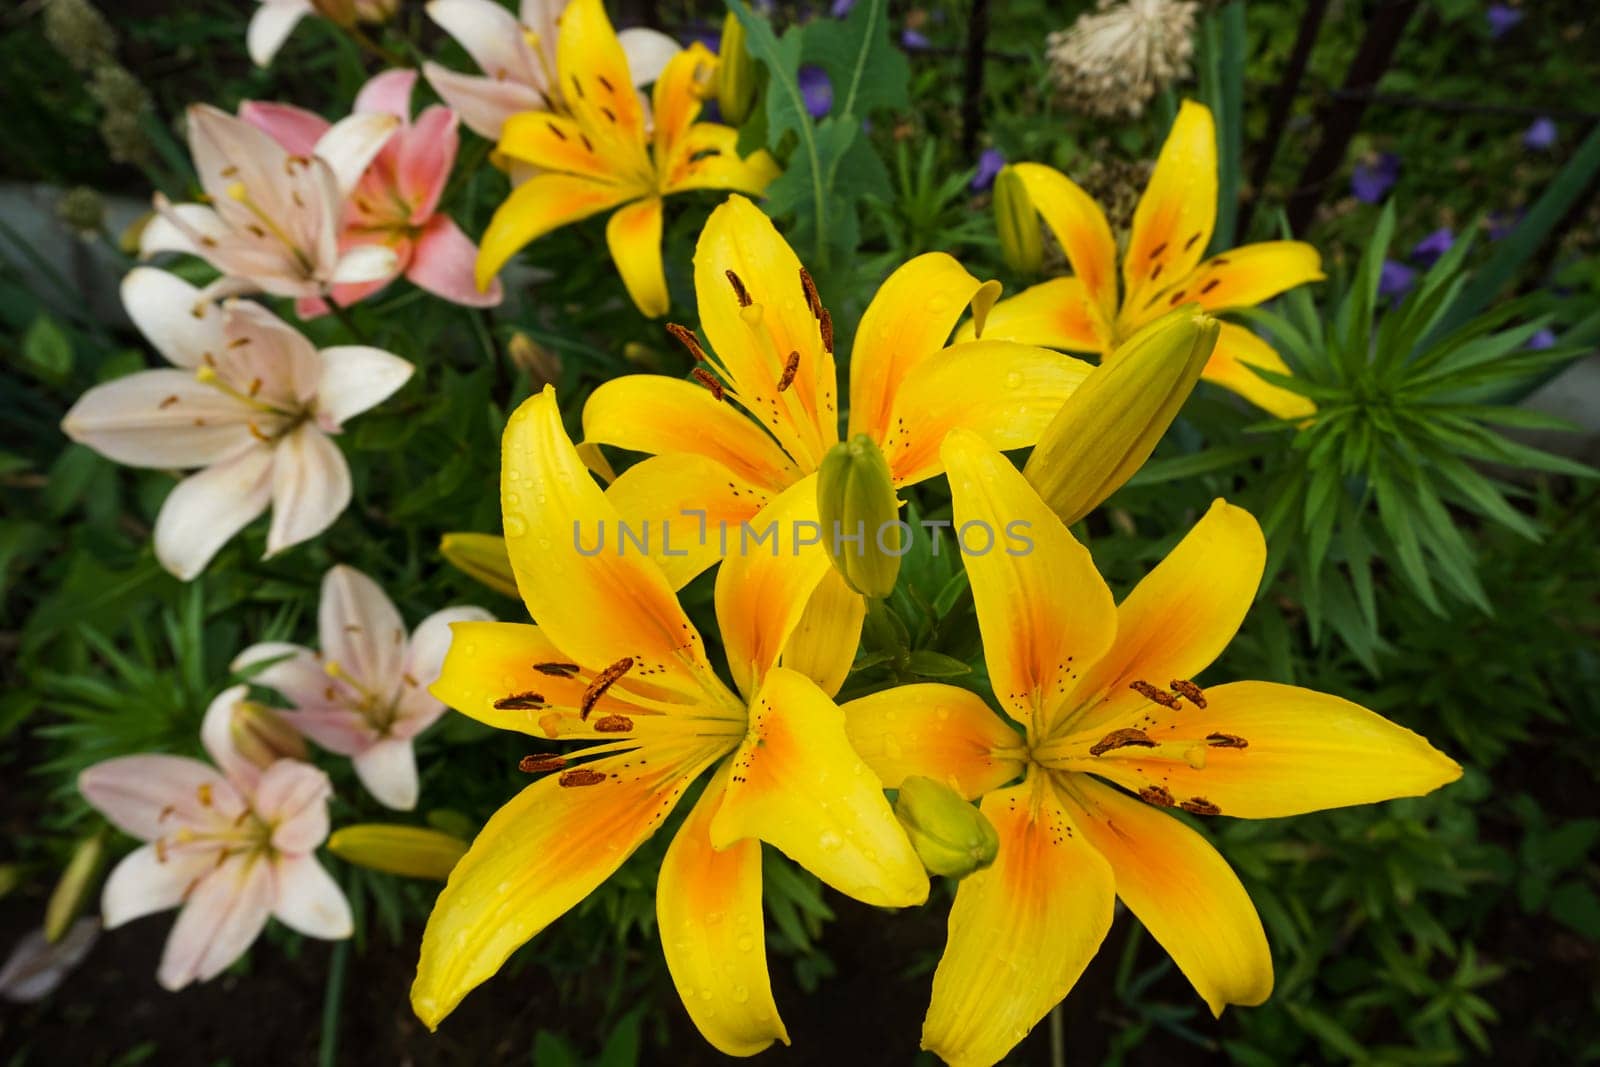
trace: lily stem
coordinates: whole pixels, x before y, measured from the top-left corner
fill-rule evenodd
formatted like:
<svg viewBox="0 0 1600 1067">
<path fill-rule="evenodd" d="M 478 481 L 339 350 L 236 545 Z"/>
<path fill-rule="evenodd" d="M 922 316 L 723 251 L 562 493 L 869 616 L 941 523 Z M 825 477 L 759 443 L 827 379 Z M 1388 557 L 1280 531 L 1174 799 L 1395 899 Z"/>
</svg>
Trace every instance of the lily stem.
<svg viewBox="0 0 1600 1067">
<path fill-rule="evenodd" d="M 350 333 L 362 344 L 371 344 L 370 338 L 358 327 L 349 311 L 329 298 L 326 302 L 335 316 L 346 329 Z"/>
<path fill-rule="evenodd" d="M 350 940 L 341 940 L 335 944 L 332 952 L 323 1006 L 321 1031 L 319 1040 L 318 1061 L 319 1067 L 338 1067 L 338 1033 L 341 1010 L 342 992 L 344 986 L 350 948 Z"/>
</svg>

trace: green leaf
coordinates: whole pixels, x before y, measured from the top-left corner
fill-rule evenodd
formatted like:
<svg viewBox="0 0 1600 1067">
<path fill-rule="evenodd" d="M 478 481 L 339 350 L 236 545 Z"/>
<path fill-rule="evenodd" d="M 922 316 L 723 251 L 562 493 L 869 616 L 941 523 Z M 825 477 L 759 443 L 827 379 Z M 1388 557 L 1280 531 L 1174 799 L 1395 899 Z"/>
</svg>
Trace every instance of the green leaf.
<svg viewBox="0 0 1600 1067">
<path fill-rule="evenodd" d="M 805 26 L 802 51 L 803 60 L 821 67 L 828 74 L 833 90 L 833 116 L 861 118 L 876 110 L 909 107 L 910 66 L 904 54 L 891 43 L 888 27 L 888 13 L 886 0 L 857 3 L 845 19 L 819 18 Z"/>
<path fill-rule="evenodd" d="M 915 650 L 909 655 L 908 668 L 913 674 L 929 678 L 950 678 L 963 676 L 971 673 L 972 669 L 969 665 L 955 658 L 930 650 Z"/>
<path fill-rule="evenodd" d="M 49 315 L 42 313 L 35 318 L 22 339 L 22 363 L 36 376 L 49 384 L 63 385 L 70 377 L 74 361 L 72 344 L 65 332 Z"/>
</svg>

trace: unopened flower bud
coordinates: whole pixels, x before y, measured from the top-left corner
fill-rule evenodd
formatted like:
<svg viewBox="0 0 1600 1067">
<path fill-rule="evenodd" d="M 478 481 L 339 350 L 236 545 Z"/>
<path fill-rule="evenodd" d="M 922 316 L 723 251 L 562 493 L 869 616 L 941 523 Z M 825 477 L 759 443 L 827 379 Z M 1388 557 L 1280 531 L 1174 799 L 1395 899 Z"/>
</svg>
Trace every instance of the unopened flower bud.
<svg viewBox="0 0 1600 1067">
<path fill-rule="evenodd" d="M 307 760 L 308 751 L 303 738 L 285 718 L 266 706 L 250 701 L 241 701 L 233 706 L 229 722 L 230 737 L 235 748 L 243 757 L 256 766 L 265 769 L 280 759 Z"/>
<path fill-rule="evenodd" d="M 519 595 L 504 538 L 489 534 L 457 532 L 443 535 L 440 545 L 441 554 L 452 566 L 495 591 L 514 598 Z"/>
<path fill-rule="evenodd" d="M 469 844 L 460 838 L 439 830 L 407 825 L 373 823 L 353 825 L 339 829 L 328 839 L 328 848 L 342 859 L 362 867 L 408 877 L 444 881 L 467 850 Z"/>
<path fill-rule="evenodd" d="M 1220 327 L 1216 320 L 1190 308 L 1180 308 L 1145 326 L 1114 350 L 1069 398 L 1045 430 L 1023 471 L 1029 482 L 1066 524 L 1076 522 L 1123 485 L 1145 462 L 1191 392 L 1215 345 Z"/>
<path fill-rule="evenodd" d="M 317 14 L 342 27 L 354 26 L 358 16 L 358 3 L 354 0 L 310 0 L 311 5 Z"/>
<path fill-rule="evenodd" d="M 1021 177 L 1009 164 L 996 175 L 993 187 L 993 210 L 1002 253 L 1008 267 L 1017 274 L 1032 276 L 1040 271 L 1043 258 L 1043 244 L 1040 217 Z"/>
<path fill-rule="evenodd" d="M 943 783 L 924 776 L 910 776 L 900 783 L 894 812 L 923 864 L 930 873 L 959 879 L 989 866 L 997 855 L 999 840 L 994 827 L 978 808 Z"/>
<path fill-rule="evenodd" d="M 721 39 L 716 87 L 718 105 L 724 122 L 733 126 L 739 126 L 748 118 L 755 100 L 758 78 L 757 65 L 746 49 L 743 25 L 731 11 L 725 19 Z"/>
<path fill-rule="evenodd" d="M 97 235 L 104 229 L 106 212 L 104 199 L 98 191 L 86 186 L 77 186 L 65 192 L 57 202 L 56 208 L 58 217 L 73 231 L 86 238 Z"/>
<path fill-rule="evenodd" d="M 374 24 L 385 23 L 392 19 L 398 10 L 398 0 L 354 0 L 355 15 L 358 20 L 365 23 Z"/>
<path fill-rule="evenodd" d="M 880 448 L 867 434 L 858 435 L 833 447 L 823 459 L 817 478 L 818 508 L 823 540 L 834 565 L 853 591 L 869 597 L 886 598 L 894 588 L 904 551 L 898 508 L 890 467 Z"/>
<path fill-rule="evenodd" d="M 562 365 L 560 357 L 524 333 L 519 331 L 512 336 L 507 348 L 508 355 L 513 365 L 528 375 L 533 393 L 541 392 L 546 384 L 558 384 L 562 373 Z"/>
<path fill-rule="evenodd" d="M 105 854 L 105 842 L 103 833 L 97 832 L 79 841 L 48 902 L 43 929 L 45 938 L 50 943 L 56 943 L 68 932 L 90 898 L 96 885 Z"/>
</svg>

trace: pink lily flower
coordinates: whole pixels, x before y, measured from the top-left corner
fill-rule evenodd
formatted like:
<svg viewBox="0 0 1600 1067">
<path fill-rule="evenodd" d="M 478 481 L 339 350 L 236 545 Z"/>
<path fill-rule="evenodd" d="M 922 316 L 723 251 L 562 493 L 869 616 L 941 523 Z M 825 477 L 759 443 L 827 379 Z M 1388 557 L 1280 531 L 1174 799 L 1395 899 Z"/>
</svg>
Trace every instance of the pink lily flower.
<svg viewBox="0 0 1600 1067">
<path fill-rule="evenodd" d="M 247 30 L 247 50 L 254 64 L 264 67 L 269 65 L 284 42 L 303 17 L 317 13 L 340 22 L 383 22 L 393 16 L 399 0 L 261 0 L 260 5 L 252 16 Z"/>
<path fill-rule="evenodd" d="M 329 437 L 342 431 L 345 421 L 385 400 L 411 377 L 412 365 L 390 353 L 366 346 L 337 346 L 321 350 L 260 305 L 238 299 L 210 305 L 196 288 L 166 272 L 141 266 L 128 273 L 122 284 L 123 302 L 135 324 L 172 367 L 139 372 L 90 388 L 75 404 L 61 423 L 66 435 L 120 464 L 157 469 L 202 469 L 180 482 L 164 500 L 154 531 L 155 554 L 165 568 L 185 581 L 199 573 L 222 545 L 271 506 L 273 513 L 267 540 L 267 557 L 321 534 L 351 501 L 351 476 L 344 456 Z"/>
<path fill-rule="evenodd" d="M 371 578 L 350 566 L 338 565 L 327 572 L 323 581 L 319 611 L 320 652 L 284 642 L 259 643 L 238 654 L 231 668 L 237 673 L 271 662 L 250 679 L 256 684 L 277 690 L 295 707 L 280 717 L 327 750 L 351 757 L 358 778 L 379 802 L 398 811 L 414 809 L 420 790 L 412 740 L 442 716 L 446 706 L 427 690 L 438 679 L 451 639 L 450 624 L 465 621 L 493 621 L 489 612 L 470 606 L 448 607 L 426 617 L 407 640 L 404 622 L 394 604 Z"/>
<path fill-rule="evenodd" d="M 426 6 L 431 19 L 460 43 L 485 76 L 462 75 L 432 61 L 423 63 L 423 72 L 434 89 L 471 130 L 498 143 L 505 120 L 516 113 L 531 111 L 565 111 L 555 72 L 556 24 L 567 0 L 522 0 L 518 17 L 493 0 L 434 0 Z M 633 28 L 618 33 L 636 88 L 653 82 L 681 47 L 674 39 L 651 29 Z"/>
<path fill-rule="evenodd" d="M 435 106 L 425 109 L 413 124 L 410 120 L 410 101 L 417 74 L 413 70 L 392 70 L 370 79 L 355 101 L 354 115 L 392 115 L 401 124 L 365 170 L 345 205 L 339 244 L 344 253 L 364 247 L 383 247 L 394 253 L 394 268 L 387 276 L 333 287 L 332 300 L 345 307 L 380 290 L 402 273 L 417 286 L 454 303 L 480 307 L 497 305 L 504 295 L 499 283 L 480 293 L 473 278 L 478 248 L 449 217 L 436 211 L 456 158 L 459 143 L 458 118 L 447 107 Z M 287 151 L 300 156 L 312 152 L 333 127 L 319 115 L 291 105 L 252 101 L 241 106 L 240 116 L 269 135 Z M 326 304 L 317 297 L 303 297 L 296 310 L 304 319 L 327 312 Z"/>
<path fill-rule="evenodd" d="M 379 244 L 340 249 L 339 239 L 343 201 L 400 123 L 392 114 L 355 114 L 328 128 L 307 152 L 291 153 L 251 124 L 208 105 L 194 105 L 188 111 L 189 147 L 207 203 L 174 205 L 159 192 L 153 200 L 157 213 L 141 234 L 141 256 L 172 251 L 200 256 L 225 275 L 206 289 L 209 297 L 263 291 L 277 296 L 310 297 L 326 295 L 334 286 L 392 277 L 395 253 Z"/>
<path fill-rule="evenodd" d="M 82 772 L 77 783 L 84 798 L 114 825 L 147 843 L 129 854 L 113 870 L 102 893 L 102 916 L 108 930 L 139 917 L 182 906 L 168 939 L 156 976 L 169 991 L 214 977 L 243 955 L 272 916 L 306 936 L 334 940 L 350 937 L 353 925 L 346 896 L 313 855 L 330 830 L 326 802 L 332 791 L 325 773 L 307 763 L 283 758 L 260 768 L 243 757 L 230 742 L 227 721 L 248 690 L 241 684 L 219 695 L 207 711 L 201 739 L 216 766 L 186 757 L 153 754 L 122 757 L 99 763 Z"/>
</svg>

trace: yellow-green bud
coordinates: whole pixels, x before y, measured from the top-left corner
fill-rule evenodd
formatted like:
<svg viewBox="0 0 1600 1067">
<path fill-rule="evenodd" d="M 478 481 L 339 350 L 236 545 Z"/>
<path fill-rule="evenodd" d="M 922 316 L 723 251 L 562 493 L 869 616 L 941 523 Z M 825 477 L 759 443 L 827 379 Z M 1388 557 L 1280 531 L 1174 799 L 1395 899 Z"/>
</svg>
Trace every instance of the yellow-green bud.
<svg viewBox="0 0 1600 1067">
<path fill-rule="evenodd" d="M 250 701 L 241 701 L 234 705 L 229 721 L 230 736 L 236 750 L 246 759 L 263 770 L 280 759 L 307 760 L 308 751 L 303 737 L 279 714 L 266 706 Z"/>
<path fill-rule="evenodd" d="M 858 435 L 833 447 L 824 458 L 819 469 L 817 488 L 822 540 L 836 568 L 853 591 L 874 598 L 887 597 L 894 587 L 905 550 L 890 466 L 879 447 L 867 434 Z"/>
<path fill-rule="evenodd" d="M 739 126 L 748 118 L 755 100 L 757 86 L 758 70 L 745 45 L 745 33 L 739 19 L 730 11 L 725 20 L 721 37 L 716 85 L 716 96 L 723 121 L 728 125 Z"/>
<path fill-rule="evenodd" d="M 1176 310 L 1147 325 L 1122 344 L 1086 378 L 1048 425 L 1023 470 L 1027 479 L 1065 523 L 1075 523 L 1124 484 L 1142 466 L 1190 394 L 1214 348 L 1219 331 L 1217 321 L 1189 307 Z"/>
<path fill-rule="evenodd" d="M 43 933 L 48 942 L 55 943 L 65 936 L 95 888 L 105 852 L 104 834 L 96 832 L 78 843 L 47 904 Z"/>
<path fill-rule="evenodd" d="M 407 825 L 373 823 L 353 825 L 336 830 L 328 840 L 328 847 L 335 855 L 358 866 L 408 877 L 444 881 L 467 850 L 468 842 L 439 830 Z"/>
<path fill-rule="evenodd" d="M 518 597 L 518 592 L 505 542 L 502 537 L 489 534 L 456 532 L 443 535 L 440 545 L 440 553 L 452 566 L 490 588 L 507 596 Z"/>
<path fill-rule="evenodd" d="M 1040 217 L 1021 177 L 1012 166 L 1007 165 L 997 174 L 993 187 L 993 208 L 1000 245 L 1005 262 L 1013 272 L 1026 276 L 1036 275 L 1042 269 L 1043 247 Z"/>
<path fill-rule="evenodd" d="M 388 22 L 396 14 L 399 5 L 398 0 L 354 0 L 354 9 L 357 20 L 362 22 L 375 24 Z"/>
<path fill-rule="evenodd" d="M 541 345 L 526 334 L 520 331 L 513 334 L 507 346 L 507 353 L 514 366 L 526 373 L 529 377 L 531 389 L 534 393 L 540 392 L 546 384 L 558 384 L 562 374 L 562 363 L 558 355 Z"/>
<path fill-rule="evenodd" d="M 893 811 L 929 873 L 958 879 L 990 866 L 997 855 L 999 840 L 995 829 L 979 809 L 948 786 L 929 777 L 911 776 L 901 782 Z"/>
</svg>

